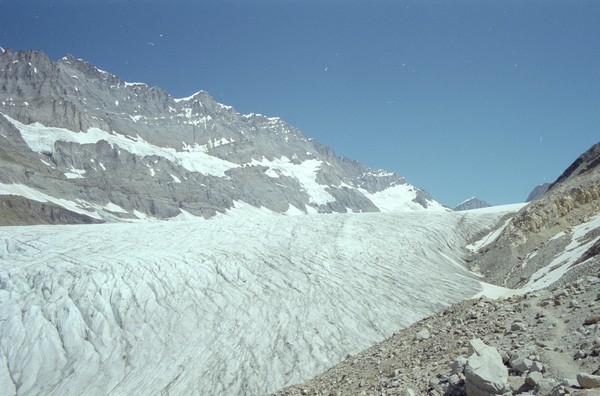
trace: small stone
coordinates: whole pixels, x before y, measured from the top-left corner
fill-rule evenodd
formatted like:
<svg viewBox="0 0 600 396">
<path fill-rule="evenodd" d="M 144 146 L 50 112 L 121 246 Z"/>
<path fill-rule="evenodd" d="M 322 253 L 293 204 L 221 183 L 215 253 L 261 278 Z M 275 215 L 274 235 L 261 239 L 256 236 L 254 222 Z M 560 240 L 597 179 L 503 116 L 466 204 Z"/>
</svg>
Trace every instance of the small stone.
<svg viewBox="0 0 600 396">
<path fill-rule="evenodd" d="M 458 374 L 453 374 L 448 378 L 448 382 L 451 386 L 456 387 L 460 384 L 462 380 Z"/>
<path fill-rule="evenodd" d="M 578 350 L 575 354 L 573 358 L 576 359 L 583 359 L 587 357 L 587 353 L 581 350 Z"/>
<path fill-rule="evenodd" d="M 428 330 L 428 329 L 425 328 L 415 334 L 414 339 L 415 341 L 419 341 L 430 338 L 430 334 Z"/>
<path fill-rule="evenodd" d="M 509 388 L 514 392 L 516 392 L 524 386 L 525 382 L 525 378 L 518 376 L 509 376 L 508 378 Z"/>
<path fill-rule="evenodd" d="M 581 373 L 577 374 L 577 381 L 581 387 L 585 389 L 600 388 L 600 376 L 598 375 L 593 375 L 586 373 Z"/>
<path fill-rule="evenodd" d="M 600 315 L 593 315 L 585 318 L 584 323 L 586 326 L 592 325 L 597 323 L 600 322 Z"/>
<path fill-rule="evenodd" d="M 509 362 L 511 368 L 520 374 L 526 372 L 532 367 L 533 363 L 533 361 L 527 358 L 522 357 L 520 356 L 516 356 L 518 357 L 513 357 Z"/>
<path fill-rule="evenodd" d="M 555 386 L 551 391 L 549 395 L 552 396 L 560 396 L 567 395 L 568 393 L 565 387 L 561 385 L 557 385 L 559 386 Z"/>
<path fill-rule="evenodd" d="M 537 361 L 534 361 L 529 370 L 531 372 L 543 372 L 544 368 L 543 364 Z"/>
<path fill-rule="evenodd" d="M 511 324 L 511 331 L 522 331 L 526 329 L 526 325 L 524 323 L 520 322 L 515 322 Z"/>
<path fill-rule="evenodd" d="M 557 381 L 553 379 L 547 378 L 543 378 L 537 383 L 536 388 L 536 390 L 538 395 L 548 395 L 552 394 L 553 390 L 554 389 L 559 385 Z"/>
<path fill-rule="evenodd" d="M 568 307 L 571 308 L 576 308 L 580 306 L 578 301 L 575 299 L 571 299 L 573 300 L 570 300 Z"/>
<path fill-rule="evenodd" d="M 454 361 L 451 370 L 451 374 L 456 374 L 463 373 L 468 359 L 463 356 L 458 356 Z"/>
<path fill-rule="evenodd" d="M 543 379 L 543 375 L 539 372 L 535 372 L 528 374 L 525 380 L 525 383 L 529 385 L 534 387 L 538 385 Z"/>
<path fill-rule="evenodd" d="M 553 298 L 558 299 L 558 298 L 567 297 L 569 294 L 567 290 L 563 289 L 561 290 L 559 290 L 553 293 Z"/>
<path fill-rule="evenodd" d="M 416 394 L 414 390 L 410 388 L 406 388 L 402 393 L 402 396 L 416 396 Z"/>
</svg>

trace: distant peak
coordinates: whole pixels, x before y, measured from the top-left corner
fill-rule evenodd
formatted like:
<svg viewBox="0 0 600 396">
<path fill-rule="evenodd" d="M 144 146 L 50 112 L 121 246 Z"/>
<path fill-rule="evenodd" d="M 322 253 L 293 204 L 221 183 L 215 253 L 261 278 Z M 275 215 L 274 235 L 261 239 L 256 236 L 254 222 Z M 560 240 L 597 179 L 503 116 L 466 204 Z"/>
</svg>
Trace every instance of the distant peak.
<svg viewBox="0 0 600 396">
<path fill-rule="evenodd" d="M 200 90 L 187 97 L 179 98 L 175 98 L 173 99 L 176 103 L 181 102 L 191 101 L 199 96 L 202 96 L 207 95 L 209 94 L 205 91 L 204 90 Z"/>
<path fill-rule="evenodd" d="M 481 200 L 475 196 L 472 197 L 464 201 L 460 204 L 453 208 L 453 210 L 458 211 L 459 211 L 484 208 L 492 206 L 493 205 L 491 205 L 485 201 Z"/>
</svg>

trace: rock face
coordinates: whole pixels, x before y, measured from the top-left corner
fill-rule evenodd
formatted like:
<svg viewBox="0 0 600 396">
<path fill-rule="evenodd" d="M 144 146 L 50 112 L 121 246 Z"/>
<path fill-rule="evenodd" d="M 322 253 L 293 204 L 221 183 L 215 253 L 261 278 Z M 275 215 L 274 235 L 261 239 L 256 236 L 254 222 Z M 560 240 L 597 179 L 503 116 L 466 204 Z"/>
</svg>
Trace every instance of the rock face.
<svg viewBox="0 0 600 396">
<path fill-rule="evenodd" d="M 532 275 L 538 277 L 549 271 L 561 274 L 571 266 L 578 264 L 578 258 L 589 259 L 600 251 L 597 227 L 595 220 L 600 212 L 600 144 L 596 144 L 583 154 L 553 183 L 545 194 L 522 208 L 514 217 L 504 224 L 499 225 L 495 239 L 483 249 L 469 259 L 469 266 L 486 277 L 488 282 L 510 287 L 524 286 L 528 281 L 533 283 Z M 557 257 L 556 253 L 565 250 L 569 245 L 585 241 L 581 249 Z"/>
<path fill-rule="evenodd" d="M 232 108 L 216 102 L 204 91 L 187 98 L 176 99 L 160 89 L 140 83 L 129 83 L 82 60 L 67 56 L 53 63 L 41 52 L 1 50 L 0 55 L 0 194 L 20 196 L 37 202 L 53 204 L 95 220 L 112 221 L 144 217 L 169 218 L 184 214 L 208 218 L 231 209 L 250 206 L 277 213 L 322 213 L 356 211 L 444 209 L 425 192 L 412 186 L 396 174 L 372 170 L 357 162 L 336 156 L 331 149 L 305 137 L 300 131 L 281 120 L 256 114 L 241 115 Z"/>
<path fill-rule="evenodd" d="M 464 372 L 466 385 L 466 391 L 468 396 L 473 396 L 496 395 L 503 394 L 508 384 L 508 372 L 503 363 L 502 358 L 496 349 L 487 345 L 481 339 L 474 339 L 470 341 L 470 355 L 467 361 Z"/>
<path fill-rule="evenodd" d="M 476 209 L 484 208 L 492 206 L 490 204 L 484 201 L 479 199 L 476 197 L 472 197 L 453 208 L 454 211 L 460 211 Z"/>
</svg>

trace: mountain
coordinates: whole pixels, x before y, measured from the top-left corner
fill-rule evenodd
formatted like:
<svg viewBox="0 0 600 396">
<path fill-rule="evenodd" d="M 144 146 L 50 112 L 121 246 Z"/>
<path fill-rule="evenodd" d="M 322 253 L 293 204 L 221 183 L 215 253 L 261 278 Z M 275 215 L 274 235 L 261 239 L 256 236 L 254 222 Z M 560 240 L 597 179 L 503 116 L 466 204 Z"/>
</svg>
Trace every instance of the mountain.
<svg viewBox="0 0 600 396">
<path fill-rule="evenodd" d="M 526 199 L 526 202 L 530 202 L 536 199 L 545 193 L 549 188 L 551 184 L 549 183 L 544 183 L 535 187 L 530 193 Z"/>
<path fill-rule="evenodd" d="M 460 204 L 453 208 L 454 211 L 460 211 L 476 209 L 484 208 L 492 206 L 490 204 L 484 201 L 477 198 L 478 197 L 473 197 L 464 201 Z"/>
<path fill-rule="evenodd" d="M 416 188 L 394 173 L 371 169 L 355 161 L 336 156 L 331 149 L 305 137 L 301 132 L 280 119 L 256 114 L 241 115 L 230 107 L 216 102 L 204 91 L 186 98 L 175 99 L 161 89 L 141 83 L 129 83 L 82 60 L 67 56 L 53 62 L 43 53 L 34 51 L 18 52 L 0 49 L 0 214 L 10 212 L 11 218 L 3 216 L 0 224 L 122 221 L 143 218 L 171 218 L 190 215 L 205 218 L 242 208 L 262 209 L 267 212 L 294 214 L 308 213 L 359 212 L 432 209 L 446 210 L 424 191 Z"/>
</svg>

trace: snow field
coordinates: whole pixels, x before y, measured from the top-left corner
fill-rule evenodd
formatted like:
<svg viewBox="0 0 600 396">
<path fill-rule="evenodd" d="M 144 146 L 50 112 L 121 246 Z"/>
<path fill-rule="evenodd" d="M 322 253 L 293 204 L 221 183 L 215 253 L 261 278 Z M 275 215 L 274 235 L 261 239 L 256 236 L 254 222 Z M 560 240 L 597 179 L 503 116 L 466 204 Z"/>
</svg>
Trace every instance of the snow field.
<svg viewBox="0 0 600 396">
<path fill-rule="evenodd" d="M 0 389 L 2 394 L 41 395 L 88 394 L 263 394 L 310 377 L 409 324 L 452 303 L 471 296 L 482 289 L 477 278 L 456 265 L 467 240 L 496 223 L 501 214 L 478 213 L 410 212 L 390 213 L 224 218 L 207 221 L 156 222 L 71 226 L 0 227 Z"/>
</svg>

